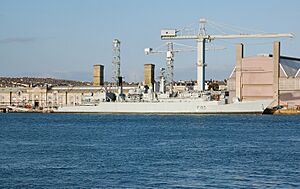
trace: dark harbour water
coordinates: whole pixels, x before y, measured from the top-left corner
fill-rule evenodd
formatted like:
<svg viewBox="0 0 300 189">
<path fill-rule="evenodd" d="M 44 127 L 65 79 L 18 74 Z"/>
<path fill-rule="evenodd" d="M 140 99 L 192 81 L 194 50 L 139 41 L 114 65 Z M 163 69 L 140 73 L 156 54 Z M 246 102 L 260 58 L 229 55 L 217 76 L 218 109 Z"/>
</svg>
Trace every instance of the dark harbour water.
<svg viewBox="0 0 300 189">
<path fill-rule="evenodd" d="M 199 116 L 177 115 L 139 115 L 55 114 L 2 114 L 0 116 L 0 188 L 300 188 L 300 116 L 271 116 L 249 115 L 203 115 Z"/>
</svg>

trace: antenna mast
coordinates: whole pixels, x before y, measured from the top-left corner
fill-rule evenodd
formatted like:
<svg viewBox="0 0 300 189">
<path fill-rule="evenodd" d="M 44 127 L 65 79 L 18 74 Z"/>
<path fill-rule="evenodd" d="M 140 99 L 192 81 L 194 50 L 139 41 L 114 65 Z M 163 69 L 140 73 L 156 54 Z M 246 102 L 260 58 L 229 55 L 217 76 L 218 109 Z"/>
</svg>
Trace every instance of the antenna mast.
<svg viewBox="0 0 300 189">
<path fill-rule="evenodd" d="M 112 63 L 112 68 L 113 66 L 112 72 L 113 70 L 112 76 L 113 82 L 118 83 L 120 75 L 120 41 L 118 39 L 114 39 L 113 41 L 112 56 L 113 56 Z"/>
<path fill-rule="evenodd" d="M 166 77 L 167 84 L 171 85 L 170 86 L 171 91 L 173 88 L 174 71 L 174 59 L 173 44 L 172 42 L 168 42 L 167 45 L 167 51 L 166 62 L 167 64 Z"/>
</svg>

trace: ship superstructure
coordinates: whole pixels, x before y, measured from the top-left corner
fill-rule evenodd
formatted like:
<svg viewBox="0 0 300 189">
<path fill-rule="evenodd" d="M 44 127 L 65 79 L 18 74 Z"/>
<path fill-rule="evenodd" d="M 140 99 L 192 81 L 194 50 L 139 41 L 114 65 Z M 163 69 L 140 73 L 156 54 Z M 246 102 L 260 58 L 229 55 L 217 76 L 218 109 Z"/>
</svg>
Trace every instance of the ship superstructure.
<svg viewBox="0 0 300 189">
<path fill-rule="evenodd" d="M 159 114 L 206 114 L 229 113 L 262 113 L 271 104 L 272 100 L 267 100 L 244 102 L 240 102 L 239 99 L 235 99 L 233 103 L 228 104 L 228 96 L 224 93 L 218 93 L 204 92 L 206 93 L 192 92 L 188 91 L 183 93 L 155 93 L 148 89 L 138 89 L 130 89 L 127 95 L 108 92 L 99 93 L 92 96 L 86 96 L 80 106 L 62 106 L 57 109 L 56 112 L 72 113 L 128 113 Z"/>
</svg>

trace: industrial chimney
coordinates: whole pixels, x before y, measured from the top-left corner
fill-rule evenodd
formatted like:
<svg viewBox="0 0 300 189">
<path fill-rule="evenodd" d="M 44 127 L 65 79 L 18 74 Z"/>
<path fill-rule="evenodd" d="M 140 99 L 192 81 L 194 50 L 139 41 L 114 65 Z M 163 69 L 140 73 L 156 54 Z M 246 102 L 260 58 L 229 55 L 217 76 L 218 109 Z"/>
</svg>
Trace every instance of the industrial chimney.
<svg viewBox="0 0 300 189">
<path fill-rule="evenodd" d="M 147 85 L 149 87 L 154 87 L 155 77 L 154 73 L 155 69 L 155 65 L 153 64 L 144 64 L 144 85 Z"/>
<path fill-rule="evenodd" d="M 102 65 L 96 64 L 98 65 L 94 65 L 93 74 L 93 86 L 103 86 L 104 84 L 104 66 Z"/>
</svg>

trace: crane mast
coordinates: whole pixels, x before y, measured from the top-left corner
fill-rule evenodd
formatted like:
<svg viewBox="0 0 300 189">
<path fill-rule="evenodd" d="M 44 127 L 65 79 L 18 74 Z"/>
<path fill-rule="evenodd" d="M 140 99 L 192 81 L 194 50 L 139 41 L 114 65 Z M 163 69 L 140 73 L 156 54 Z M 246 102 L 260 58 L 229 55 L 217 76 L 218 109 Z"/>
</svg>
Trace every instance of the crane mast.
<svg viewBox="0 0 300 189">
<path fill-rule="evenodd" d="M 163 70 L 163 76 L 165 80 L 166 85 L 168 85 L 171 92 L 173 90 L 174 74 L 174 57 L 175 53 L 186 51 L 194 51 L 194 49 L 178 49 L 174 50 L 174 44 L 171 42 L 167 42 L 166 44 L 167 50 L 165 51 L 158 50 L 151 48 L 145 48 L 144 52 L 145 52 L 146 55 L 160 53 L 166 53 L 166 69 Z"/>
<path fill-rule="evenodd" d="M 197 44 L 197 87 L 199 91 L 204 91 L 205 81 L 205 44 L 212 41 L 212 40 L 219 39 L 225 39 L 246 38 L 267 38 L 288 37 L 293 37 L 293 34 L 289 33 L 261 34 L 247 34 L 225 35 L 207 35 L 206 32 L 205 23 L 206 25 L 206 20 L 204 19 L 200 19 L 199 26 L 199 31 L 197 35 L 177 35 L 178 31 L 179 30 L 173 29 L 165 29 L 161 30 L 161 39 L 164 40 L 183 40 L 192 39 L 196 40 Z"/>
</svg>

